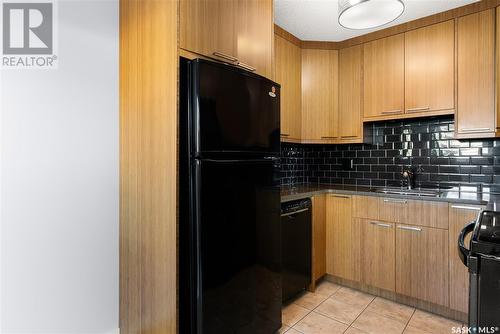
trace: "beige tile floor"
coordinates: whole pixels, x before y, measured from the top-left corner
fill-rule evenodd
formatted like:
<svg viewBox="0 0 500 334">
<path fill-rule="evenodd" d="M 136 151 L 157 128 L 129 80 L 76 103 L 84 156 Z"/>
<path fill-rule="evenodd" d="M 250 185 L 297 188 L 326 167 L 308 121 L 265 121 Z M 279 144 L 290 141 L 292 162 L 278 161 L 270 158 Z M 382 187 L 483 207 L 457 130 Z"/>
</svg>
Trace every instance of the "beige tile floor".
<svg viewBox="0 0 500 334">
<path fill-rule="evenodd" d="M 452 334 L 452 329 L 464 326 L 461 323 L 428 313 L 378 297 L 373 296 L 365 293 L 324 281 L 317 288 L 315 293 L 305 292 L 291 303 L 284 307 L 282 320 L 283 326 L 278 333 L 297 334 L 419 334 Z"/>
</svg>

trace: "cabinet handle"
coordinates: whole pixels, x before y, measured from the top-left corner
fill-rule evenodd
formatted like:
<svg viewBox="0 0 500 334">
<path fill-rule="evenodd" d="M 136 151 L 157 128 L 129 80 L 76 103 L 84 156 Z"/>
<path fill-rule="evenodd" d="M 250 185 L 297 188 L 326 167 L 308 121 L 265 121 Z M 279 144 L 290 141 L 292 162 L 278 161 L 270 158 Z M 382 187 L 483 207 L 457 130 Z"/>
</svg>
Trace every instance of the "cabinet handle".
<svg viewBox="0 0 500 334">
<path fill-rule="evenodd" d="M 382 111 L 381 114 L 398 114 L 402 112 L 402 110 L 393 110 L 389 111 Z"/>
<path fill-rule="evenodd" d="M 238 62 L 237 65 L 238 66 L 247 70 L 252 71 L 250 72 L 255 72 L 256 70 L 256 68 L 244 63 L 240 62 Z"/>
<path fill-rule="evenodd" d="M 387 199 L 387 198 L 383 200 L 384 202 L 388 203 L 392 203 L 407 204 L 408 201 L 406 200 L 391 199 Z"/>
<path fill-rule="evenodd" d="M 398 225 L 397 228 L 403 230 L 418 232 L 421 232 L 422 230 L 421 228 L 406 226 Z"/>
<path fill-rule="evenodd" d="M 453 205 L 450 207 L 457 209 L 470 210 L 477 211 L 481 211 L 481 208 L 479 207 L 464 206 L 460 205 Z"/>
<path fill-rule="evenodd" d="M 356 138 L 359 136 L 355 135 L 349 135 L 345 136 L 341 136 L 341 138 Z"/>
<path fill-rule="evenodd" d="M 349 199 L 350 198 L 349 196 L 335 195 L 330 195 L 330 197 L 341 198 L 345 199 Z"/>
<path fill-rule="evenodd" d="M 430 110 L 430 107 L 428 106 L 426 107 L 413 108 L 409 108 L 405 111 L 412 113 L 410 112 L 417 112 Z"/>
<path fill-rule="evenodd" d="M 281 136 L 285 137 L 289 137 L 291 135 L 282 133 Z"/>
<path fill-rule="evenodd" d="M 213 52 L 213 55 L 230 61 L 233 62 L 237 62 L 238 60 L 238 59 L 232 56 L 219 52 L 215 51 L 217 52 Z"/>
<path fill-rule="evenodd" d="M 328 136 L 321 136 L 321 139 L 334 139 L 338 137 Z"/>
<path fill-rule="evenodd" d="M 393 225 L 387 224 L 376 222 L 370 222 L 370 224 L 381 227 L 387 228 L 391 228 L 392 226 Z"/>
<path fill-rule="evenodd" d="M 477 132 L 492 131 L 492 129 L 490 128 L 461 128 L 460 131 L 467 132 Z"/>
</svg>

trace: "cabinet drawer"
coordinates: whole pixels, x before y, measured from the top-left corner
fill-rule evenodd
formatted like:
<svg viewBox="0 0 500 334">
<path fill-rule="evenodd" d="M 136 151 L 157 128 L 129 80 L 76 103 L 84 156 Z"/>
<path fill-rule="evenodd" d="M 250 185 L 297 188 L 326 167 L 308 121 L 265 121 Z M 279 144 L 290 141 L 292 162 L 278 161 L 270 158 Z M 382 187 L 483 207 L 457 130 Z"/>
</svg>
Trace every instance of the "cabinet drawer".
<svg viewBox="0 0 500 334">
<path fill-rule="evenodd" d="M 448 219 L 449 215 L 448 210 L 448 203 L 444 202 L 439 202 L 416 200 L 408 200 L 408 224 L 420 226 L 425 226 L 446 229 L 448 229 Z"/>
<path fill-rule="evenodd" d="M 397 198 L 379 198 L 379 219 L 387 222 L 402 223 L 406 223 L 408 220 L 408 204 L 409 200 L 405 199 Z"/>
<path fill-rule="evenodd" d="M 379 220 L 379 197 L 365 196 L 353 196 L 353 217 L 357 218 L 361 218 Z"/>
</svg>

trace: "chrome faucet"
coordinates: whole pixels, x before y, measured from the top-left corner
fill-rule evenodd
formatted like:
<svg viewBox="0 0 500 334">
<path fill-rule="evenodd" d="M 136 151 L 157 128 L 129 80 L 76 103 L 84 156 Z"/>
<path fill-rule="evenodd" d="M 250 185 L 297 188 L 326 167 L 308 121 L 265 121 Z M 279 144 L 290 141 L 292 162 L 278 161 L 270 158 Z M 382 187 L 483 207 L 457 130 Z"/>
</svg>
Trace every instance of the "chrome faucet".
<svg viewBox="0 0 500 334">
<path fill-rule="evenodd" d="M 403 171 L 401 174 L 406 181 L 407 183 L 407 189 L 410 190 L 414 188 L 414 173 L 412 170 L 408 169 L 407 170 L 403 170 Z"/>
</svg>

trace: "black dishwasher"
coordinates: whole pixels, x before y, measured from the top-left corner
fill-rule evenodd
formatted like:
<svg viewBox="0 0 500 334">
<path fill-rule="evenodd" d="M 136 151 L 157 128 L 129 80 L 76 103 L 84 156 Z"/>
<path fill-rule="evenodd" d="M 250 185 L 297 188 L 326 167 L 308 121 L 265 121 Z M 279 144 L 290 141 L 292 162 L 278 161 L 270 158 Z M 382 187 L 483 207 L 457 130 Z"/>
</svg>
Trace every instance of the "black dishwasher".
<svg viewBox="0 0 500 334">
<path fill-rule="evenodd" d="M 282 294 L 283 302 L 286 302 L 299 293 L 305 290 L 311 282 L 312 235 L 311 218 L 311 199 L 300 200 L 283 203 L 281 209 L 282 239 Z"/>
</svg>

